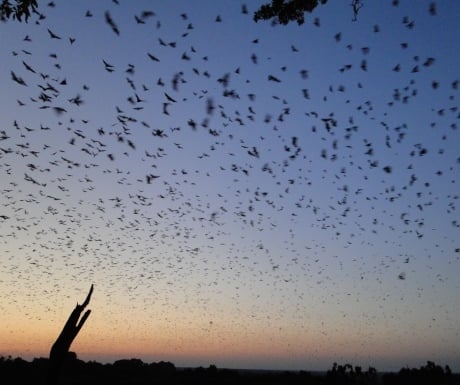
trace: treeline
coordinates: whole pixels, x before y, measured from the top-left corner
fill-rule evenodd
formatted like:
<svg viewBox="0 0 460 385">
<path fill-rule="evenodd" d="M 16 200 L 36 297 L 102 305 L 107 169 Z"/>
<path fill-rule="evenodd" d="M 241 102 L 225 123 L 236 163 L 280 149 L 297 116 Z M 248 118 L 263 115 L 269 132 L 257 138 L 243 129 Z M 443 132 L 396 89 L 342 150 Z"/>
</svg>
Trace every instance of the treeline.
<svg viewBox="0 0 460 385">
<path fill-rule="evenodd" d="M 151 385 L 162 384 L 213 384 L 264 385 L 279 384 L 326 385 L 330 384 L 351 385 L 370 385 L 374 384 L 391 385 L 409 384 L 426 385 L 460 385 L 460 375 L 452 373 L 448 366 L 442 367 L 430 361 L 420 368 L 403 368 L 397 373 L 378 373 L 376 369 L 371 367 L 365 370 L 358 366 L 333 364 L 332 368 L 322 375 L 303 371 L 255 371 L 247 370 L 219 369 L 215 366 L 181 369 L 176 368 L 174 364 L 170 362 L 144 363 L 141 359 L 122 359 L 110 364 L 104 364 L 94 361 L 85 362 L 78 359 L 74 352 L 70 354 L 62 370 L 60 383 L 76 385 L 102 385 L 133 384 L 140 385 L 147 384 Z M 0 357 L 0 384 L 33 385 L 44 384 L 45 375 L 48 368 L 48 359 L 42 358 L 37 358 L 29 362 L 20 358 Z"/>
</svg>

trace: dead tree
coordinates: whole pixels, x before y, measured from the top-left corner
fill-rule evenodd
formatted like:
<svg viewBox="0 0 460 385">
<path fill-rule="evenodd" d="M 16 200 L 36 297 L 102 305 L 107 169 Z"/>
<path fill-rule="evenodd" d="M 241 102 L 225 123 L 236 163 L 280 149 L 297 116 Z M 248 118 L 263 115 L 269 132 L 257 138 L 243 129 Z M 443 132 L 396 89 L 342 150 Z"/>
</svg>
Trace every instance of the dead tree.
<svg viewBox="0 0 460 385">
<path fill-rule="evenodd" d="M 49 357 L 49 365 L 46 385 L 57 385 L 61 368 L 69 352 L 70 346 L 90 314 L 92 310 L 87 310 L 80 319 L 81 314 L 89 302 L 93 291 L 93 285 L 92 285 L 85 300 L 82 305 L 77 304 L 75 308 L 70 315 L 59 336 L 52 346 Z"/>
</svg>

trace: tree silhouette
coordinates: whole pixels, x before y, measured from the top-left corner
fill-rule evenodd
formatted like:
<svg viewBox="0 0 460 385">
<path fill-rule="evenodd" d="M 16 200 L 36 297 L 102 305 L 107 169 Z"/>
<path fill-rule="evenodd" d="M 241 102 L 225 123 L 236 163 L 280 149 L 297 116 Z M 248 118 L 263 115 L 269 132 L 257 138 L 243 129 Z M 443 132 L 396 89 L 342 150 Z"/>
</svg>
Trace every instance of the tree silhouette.
<svg viewBox="0 0 460 385">
<path fill-rule="evenodd" d="M 16 19 L 21 22 L 23 17 L 26 22 L 27 22 L 32 13 L 37 13 L 36 9 L 38 5 L 36 0 L 15 0 L 15 4 L 12 4 L 10 0 L 1 0 L 0 7 L 0 20 L 5 21 L 10 18 Z"/>
<path fill-rule="evenodd" d="M 301 26 L 305 21 L 305 12 L 312 13 L 315 8 L 320 4 L 325 4 L 328 0 L 272 0 L 271 3 L 263 4 L 254 14 L 254 21 L 264 20 L 268 20 L 272 19 L 279 24 L 286 25 L 292 21 L 296 21 Z M 32 13 L 40 15 L 37 10 L 38 5 L 36 0 L 15 0 L 15 4 L 12 4 L 11 0 L 0 0 L 0 20 L 5 21 L 11 18 L 18 20 L 20 23 L 23 19 L 27 22 Z M 356 20 L 359 11 L 363 5 L 362 0 L 352 0 L 350 5 L 353 11 L 353 20 Z"/>
<path fill-rule="evenodd" d="M 305 21 L 305 12 L 312 13 L 315 8 L 320 4 L 325 4 L 328 0 L 272 0 L 271 3 L 263 4 L 254 14 L 254 21 L 265 20 L 272 20 L 280 24 L 285 25 L 292 21 L 296 21 L 298 25 L 302 25 Z M 358 12 L 362 8 L 363 4 L 361 0 L 352 0 L 350 5 L 353 11 L 353 20 L 357 19 Z"/>
<path fill-rule="evenodd" d="M 47 380 L 47 385 L 57 385 L 61 367 L 69 353 L 70 346 L 92 311 L 88 309 L 83 315 L 81 319 L 80 318 L 82 312 L 89 303 L 93 291 L 94 285 L 92 285 L 85 300 L 82 305 L 77 304 L 75 308 L 70 315 L 60 334 L 50 350 L 48 375 Z"/>
</svg>

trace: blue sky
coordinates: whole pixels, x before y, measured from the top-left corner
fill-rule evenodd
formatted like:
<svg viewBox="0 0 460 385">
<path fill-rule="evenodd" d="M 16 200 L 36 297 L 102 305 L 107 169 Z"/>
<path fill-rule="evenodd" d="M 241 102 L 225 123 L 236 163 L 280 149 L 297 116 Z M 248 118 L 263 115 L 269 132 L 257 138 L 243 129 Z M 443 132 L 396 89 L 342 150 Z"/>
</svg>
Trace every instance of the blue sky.
<svg viewBox="0 0 460 385">
<path fill-rule="evenodd" d="M 231 1 L 163 2 L 56 2 L 55 7 L 39 4 L 45 20 L 1 23 L 0 113 L 3 128 L 0 157 L 2 216 L 0 220 L 0 286 L 4 295 L 0 300 L 1 315 L 0 354 L 16 354 L 25 357 L 45 356 L 72 307 L 94 282 L 91 317 L 72 347 L 82 359 L 111 360 L 126 356 L 152 360 L 169 360 L 181 366 L 215 364 L 221 367 L 303 369 L 327 369 L 335 361 L 393 369 L 432 360 L 460 371 L 458 275 L 460 271 L 457 210 L 459 169 L 458 88 L 460 61 L 457 37 L 460 7 L 456 1 L 436 2 L 436 15 L 429 14 L 429 1 L 405 1 L 394 7 L 391 1 L 365 2 L 356 22 L 347 3 L 331 2 L 317 8 L 304 25 L 273 26 L 270 22 L 253 23 L 252 14 L 262 2 L 247 3 L 248 15 L 241 12 L 243 3 Z M 105 21 L 107 11 L 121 32 L 117 36 Z M 155 11 L 142 25 L 135 20 L 144 10 Z M 11 71 L 25 81 L 26 87 L 13 81 Z M 61 38 L 51 39 L 48 29 Z"/>
</svg>

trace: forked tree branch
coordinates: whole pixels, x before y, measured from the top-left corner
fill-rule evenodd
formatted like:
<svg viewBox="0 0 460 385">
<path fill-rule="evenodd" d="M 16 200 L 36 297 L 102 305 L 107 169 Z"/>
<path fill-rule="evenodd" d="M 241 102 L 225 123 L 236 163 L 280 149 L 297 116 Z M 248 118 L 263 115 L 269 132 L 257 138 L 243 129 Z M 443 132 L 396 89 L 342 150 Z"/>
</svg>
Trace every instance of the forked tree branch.
<svg viewBox="0 0 460 385">
<path fill-rule="evenodd" d="M 78 303 L 70 315 L 60 334 L 52 346 L 51 350 L 50 350 L 48 375 L 46 385 L 57 385 L 61 368 L 68 354 L 71 344 L 83 326 L 92 311 L 87 309 L 80 320 L 80 315 L 89 303 L 94 289 L 94 285 L 92 285 L 84 302 L 80 306 Z"/>
</svg>

